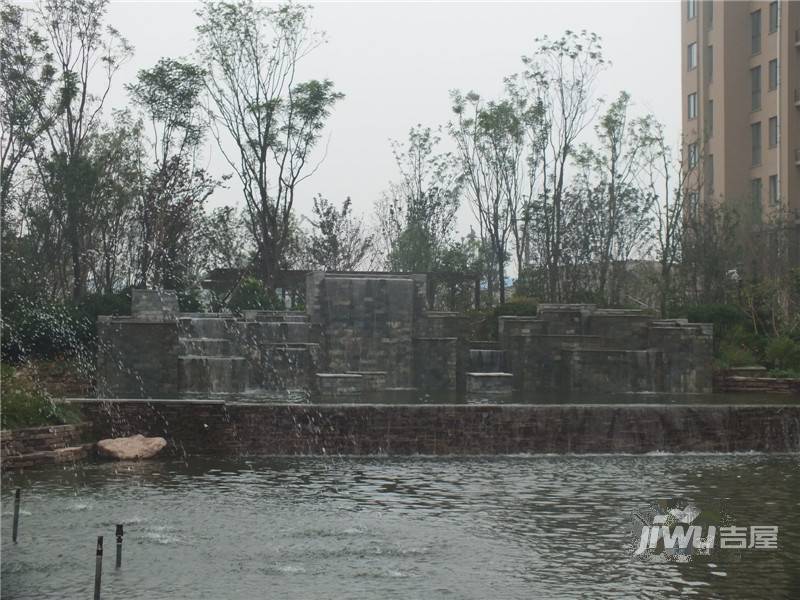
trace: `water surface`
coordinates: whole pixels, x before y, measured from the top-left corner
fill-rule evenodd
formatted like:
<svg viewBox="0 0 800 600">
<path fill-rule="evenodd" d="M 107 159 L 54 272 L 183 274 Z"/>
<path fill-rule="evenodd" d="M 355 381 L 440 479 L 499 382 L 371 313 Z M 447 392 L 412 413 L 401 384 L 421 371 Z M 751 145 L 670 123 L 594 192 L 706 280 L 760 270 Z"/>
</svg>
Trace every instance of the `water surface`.
<svg viewBox="0 0 800 600">
<path fill-rule="evenodd" d="M 102 598 L 147 599 L 355 598 L 364 599 L 670 598 L 679 595 L 708 598 L 798 598 L 800 581 L 800 456 L 747 455 L 662 455 L 524 456 L 473 458 L 303 457 L 242 460 L 203 459 L 132 464 L 88 464 L 75 468 L 48 468 L 3 476 L 2 541 L 2 598 L 52 599 L 90 598 L 93 591 L 95 536 L 105 534 L 106 552 Z M 745 551 L 740 558 L 684 563 L 643 563 L 632 559 L 631 513 L 656 499 L 687 496 L 702 506 L 723 497 L 738 523 L 779 525 L 778 551 Z M 24 490 L 19 545 L 11 544 L 11 505 L 15 486 Z M 125 523 L 124 568 L 114 572 L 114 524 Z"/>
</svg>

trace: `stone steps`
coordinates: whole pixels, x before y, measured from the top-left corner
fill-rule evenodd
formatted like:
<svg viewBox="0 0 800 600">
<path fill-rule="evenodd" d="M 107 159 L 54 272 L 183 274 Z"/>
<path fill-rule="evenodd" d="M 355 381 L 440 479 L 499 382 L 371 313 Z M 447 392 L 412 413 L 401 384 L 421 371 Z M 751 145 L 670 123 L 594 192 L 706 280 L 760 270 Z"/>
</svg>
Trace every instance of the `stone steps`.
<svg viewBox="0 0 800 600">
<path fill-rule="evenodd" d="M 67 463 L 80 461 L 88 457 L 93 450 L 94 444 L 89 443 L 76 446 L 31 452 L 20 454 L 10 454 L 3 457 L 2 463 L 3 469 L 15 469 L 26 468 L 41 465 Z"/>
<path fill-rule="evenodd" d="M 0 431 L 1 456 L 19 454 L 24 452 L 49 451 L 71 446 L 79 445 L 86 429 L 84 425 L 57 425 Z"/>
</svg>

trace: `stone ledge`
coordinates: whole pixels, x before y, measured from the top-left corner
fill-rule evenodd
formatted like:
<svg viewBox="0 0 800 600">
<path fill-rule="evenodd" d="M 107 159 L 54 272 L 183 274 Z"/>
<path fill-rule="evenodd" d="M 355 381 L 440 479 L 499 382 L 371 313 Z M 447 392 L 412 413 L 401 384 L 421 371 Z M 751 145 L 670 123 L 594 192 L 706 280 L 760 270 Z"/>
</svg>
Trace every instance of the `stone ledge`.
<svg viewBox="0 0 800 600">
<path fill-rule="evenodd" d="M 781 394 L 800 395 L 800 379 L 796 378 L 781 378 L 755 377 L 728 375 L 718 375 L 714 377 L 714 387 L 715 391 L 726 392 L 753 392 L 777 394 Z"/>
<path fill-rule="evenodd" d="M 760 452 L 800 452 L 800 405 L 782 404 L 756 405 L 659 405 L 637 404 L 571 405 L 474 404 L 390 405 L 362 404 L 235 404 L 171 402 L 152 405 L 124 402 L 112 411 L 104 411 L 99 404 L 85 403 L 82 408 L 92 420 L 94 438 L 137 433 L 164 436 L 173 452 L 206 455 L 294 455 L 439 454 L 462 455 L 533 453 Z"/>
<path fill-rule="evenodd" d="M 74 447 L 69 447 L 47 451 L 40 451 L 22 454 L 5 456 L 2 461 L 2 467 L 4 470 L 9 469 L 19 469 L 52 464 L 58 464 L 81 461 L 89 457 L 95 444 L 84 444 Z"/>
</svg>

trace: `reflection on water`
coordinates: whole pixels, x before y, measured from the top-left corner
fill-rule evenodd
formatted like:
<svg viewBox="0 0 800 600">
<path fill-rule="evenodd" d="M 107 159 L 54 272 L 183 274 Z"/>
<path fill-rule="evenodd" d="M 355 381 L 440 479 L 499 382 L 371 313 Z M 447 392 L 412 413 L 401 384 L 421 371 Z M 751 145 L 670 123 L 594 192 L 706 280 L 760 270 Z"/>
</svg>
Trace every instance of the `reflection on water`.
<svg viewBox="0 0 800 600">
<path fill-rule="evenodd" d="M 725 598 L 791 598 L 800 588 L 800 459 L 796 455 L 599 455 L 471 458 L 267 458 L 244 462 L 194 459 L 189 463 L 91 464 L 75 469 L 47 469 L 3 477 L 2 546 L 2 598 L 91 598 L 96 535 L 107 536 L 102 598 L 370 598 L 668 598 L 679 594 Z M 649 564 L 632 560 L 629 515 L 655 499 L 686 496 L 702 507 L 704 501 L 726 497 L 729 512 L 745 524 L 779 525 L 779 550 L 744 553 L 738 561 Z M 12 492 L 18 486 L 24 490 L 19 545 L 10 541 Z M 114 524 L 126 525 L 123 570 L 113 571 Z"/>
</svg>

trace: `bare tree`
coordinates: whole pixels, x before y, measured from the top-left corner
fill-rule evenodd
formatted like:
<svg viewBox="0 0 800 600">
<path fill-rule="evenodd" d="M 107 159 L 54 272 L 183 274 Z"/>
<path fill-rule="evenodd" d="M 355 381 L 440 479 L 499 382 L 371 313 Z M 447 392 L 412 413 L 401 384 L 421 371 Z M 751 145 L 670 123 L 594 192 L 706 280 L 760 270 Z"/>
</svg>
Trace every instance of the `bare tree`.
<svg viewBox="0 0 800 600">
<path fill-rule="evenodd" d="M 203 22 L 198 28 L 200 56 L 207 72 L 206 89 L 213 103 L 212 129 L 221 151 L 241 182 L 246 204 L 249 227 L 255 243 L 260 274 L 269 289 L 274 289 L 276 275 L 282 256 L 292 241 L 292 212 L 297 186 L 314 172 L 315 167 L 310 164 L 311 152 L 318 142 L 333 105 L 343 97 L 329 80 L 296 82 L 298 65 L 305 56 L 322 42 L 321 34 L 310 31 L 308 7 L 291 4 L 270 7 L 258 6 L 247 0 L 239 3 L 207 2 L 198 13 Z M 235 148 L 233 152 L 227 149 L 220 131 L 226 131 Z"/>
</svg>

